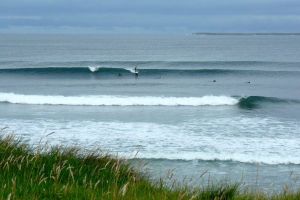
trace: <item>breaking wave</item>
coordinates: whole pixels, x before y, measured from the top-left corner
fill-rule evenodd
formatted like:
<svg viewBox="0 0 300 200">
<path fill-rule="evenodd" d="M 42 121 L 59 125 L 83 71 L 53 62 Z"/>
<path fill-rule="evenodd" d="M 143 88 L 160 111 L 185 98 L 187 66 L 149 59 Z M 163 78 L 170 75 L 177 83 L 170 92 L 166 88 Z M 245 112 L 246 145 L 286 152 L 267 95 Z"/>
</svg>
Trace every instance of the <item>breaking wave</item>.
<svg viewBox="0 0 300 200">
<path fill-rule="evenodd" d="M 29 95 L 9 93 L 0 93 L 0 102 L 4 103 L 19 104 L 46 105 L 59 105 L 82 106 L 230 106 L 237 105 L 241 108 L 249 109 L 253 109 L 259 107 L 265 103 L 271 103 L 275 104 L 282 103 L 300 103 L 300 101 L 294 100 L 288 100 L 271 97 L 256 96 L 242 97 L 220 96 L 216 96 L 210 95 L 199 97 L 175 97 L 153 96 L 117 96 L 101 95 L 79 96 L 62 96 L 56 95 L 52 96 L 48 95 Z"/>
<path fill-rule="evenodd" d="M 175 97 L 143 96 L 139 97 L 125 96 L 109 96 L 105 95 L 95 96 L 58 96 L 36 95 L 28 95 L 9 93 L 0 93 L 0 102 L 4 103 L 21 104 L 46 105 L 59 105 L 82 106 L 215 106 L 230 105 L 234 105 L 238 103 L 238 99 L 232 97 L 224 96 L 214 96 L 192 97 Z"/>
<path fill-rule="evenodd" d="M 243 97 L 239 99 L 239 104 L 238 102 L 239 107 L 243 108 L 250 109 L 258 108 L 265 104 L 275 104 L 292 103 L 300 103 L 300 101 L 298 100 L 282 99 L 274 97 L 255 96 L 254 96 L 251 96 L 247 97 Z"/>
</svg>

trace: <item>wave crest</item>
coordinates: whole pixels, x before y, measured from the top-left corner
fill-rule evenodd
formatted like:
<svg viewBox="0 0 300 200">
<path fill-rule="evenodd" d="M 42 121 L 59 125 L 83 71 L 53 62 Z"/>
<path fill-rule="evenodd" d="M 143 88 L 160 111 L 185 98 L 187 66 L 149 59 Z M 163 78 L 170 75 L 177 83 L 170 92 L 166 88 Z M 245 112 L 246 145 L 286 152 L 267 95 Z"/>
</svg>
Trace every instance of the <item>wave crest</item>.
<svg viewBox="0 0 300 200">
<path fill-rule="evenodd" d="M 100 68 L 100 66 L 89 66 L 88 69 L 92 72 L 97 72 Z"/>
<path fill-rule="evenodd" d="M 299 103 L 299 101 L 298 100 L 294 100 L 282 99 L 274 97 L 254 96 L 250 96 L 248 97 L 244 97 L 240 98 L 239 103 L 238 102 L 239 107 L 247 109 L 251 109 L 258 108 L 263 104 L 268 104 L 289 103 Z"/>
<path fill-rule="evenodd" d="M 58 96 L 36 95 L 28 95 L 9 93 L 0 93 L 0 102 L 3 102 L 15 104 L 22 104 L 45 105 L 61 105 L 84 106 L 217 106 L 234 105 L 238 103 L 238 99 L 232 97 L 224 96 L 213 96 L 191 97 L 170 97 L 148 96 L 137 97 L 127 96 L 107 96 L 103 95 L 99 96 Z"/>
</svg>

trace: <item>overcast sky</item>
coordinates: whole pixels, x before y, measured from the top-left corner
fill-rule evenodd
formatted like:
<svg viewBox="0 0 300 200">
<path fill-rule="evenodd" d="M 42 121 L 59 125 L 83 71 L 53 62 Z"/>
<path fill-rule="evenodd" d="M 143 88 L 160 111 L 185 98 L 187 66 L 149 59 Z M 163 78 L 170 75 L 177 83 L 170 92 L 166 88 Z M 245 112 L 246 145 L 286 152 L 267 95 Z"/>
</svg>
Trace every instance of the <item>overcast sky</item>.
<svg viewBox="0 0 300 200">
<path fill-rule="evenodd" d="M 0 0 L 0 32 L 8 32 L 25 33 L 34 32 L 38 33 L 42 32 L 61 33 L 173 33 L 214 32 L 300 32 L 300 0 L 73 0 L 72 0 Z"/>
</svg>

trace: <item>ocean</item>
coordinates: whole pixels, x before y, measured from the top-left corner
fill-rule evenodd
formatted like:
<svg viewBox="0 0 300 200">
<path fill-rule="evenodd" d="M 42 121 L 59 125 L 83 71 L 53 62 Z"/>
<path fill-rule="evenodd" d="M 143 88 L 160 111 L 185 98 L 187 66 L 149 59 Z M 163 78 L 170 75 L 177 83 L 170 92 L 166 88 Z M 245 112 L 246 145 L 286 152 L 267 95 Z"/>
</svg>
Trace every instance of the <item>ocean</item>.
<svg viewBox="0 0 300 200">
<path fill-rule="evenodd" d="M 106 152 L 128 159 L 136 167 L 143 163 L 147 163 L 140 168 L 156 181 L 161 177 L 168 177 L 171 170 L 177 182 L 198 185 L 222 181 L 239 182 L 243 187 L 253 189 L 258 188 L 268 191 L 276 191 L 287 185 L 290 189 L 300 188 L 300 35 L 294 35 L 129 35 L 43 35 L 1 34 L 0 39 L 0 126 L 2 134 L 13 133 L 33 145 L 45 142 L 55 145 L 76 145 L 88 149 L 99 148 Z M 136 66 L 138 74 L 133 70 Z"/>
</svg>

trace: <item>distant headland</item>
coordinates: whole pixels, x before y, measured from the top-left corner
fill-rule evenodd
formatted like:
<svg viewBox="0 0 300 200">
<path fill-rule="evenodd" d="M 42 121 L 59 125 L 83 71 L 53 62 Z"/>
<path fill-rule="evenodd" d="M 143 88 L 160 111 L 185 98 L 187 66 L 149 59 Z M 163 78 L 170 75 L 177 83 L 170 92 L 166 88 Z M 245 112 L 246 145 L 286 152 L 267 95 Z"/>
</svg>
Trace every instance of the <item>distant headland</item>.
<svg viewBox="0 0 300 200">
<path fill-rule="evenodd" d="M 297 33 L 282 33 L 274 32 L 276 33 L 271 32 L 265 33 L 241 33 L 235 32 L 237 33 L 233 32 L 227 33 L 211 32 L 196 32 L 192 34 L 195 35 L 300 35 L 300 33 L 296 32 Z"/>
</svg>

